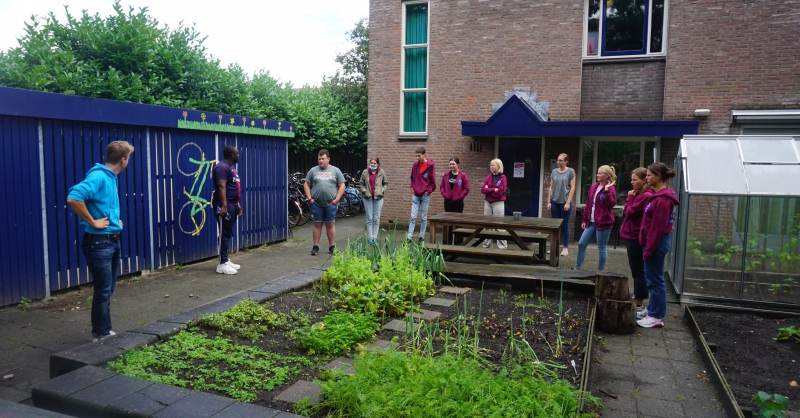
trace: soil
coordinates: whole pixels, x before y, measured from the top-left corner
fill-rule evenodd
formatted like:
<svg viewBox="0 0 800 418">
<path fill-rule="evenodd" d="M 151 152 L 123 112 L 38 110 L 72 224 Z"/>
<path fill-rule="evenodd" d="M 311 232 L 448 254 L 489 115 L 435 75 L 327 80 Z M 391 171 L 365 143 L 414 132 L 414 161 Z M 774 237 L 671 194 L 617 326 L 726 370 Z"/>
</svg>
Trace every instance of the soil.
<svg viewBox="0 0 800 418">
<path fill-rule="evenodd" d="M 706 340 L 717 345 L 714 355 L 739 405 L 744 406 L 755 407 L 751 400 L 758 391 L 782 394 L 789 399 L 790 410 L 796 411 L 800 406 L 800 342 L 788 341 L 777 342 L 772 339 L 777 336 L 779 328 L 793 326 L 800 327 L 800 317 L 780 317 L 747 313 L 693 309 L 694 315 Z"/>
<path fill-rule="evenodd" d="M 512 290 L 487 289 L 483 290 L 473 289 L 462 296 L 438 292 L 433 297 L 457 300 L 456 304 L 447 308 L 423 304 L 425 310 L 442 312 L 438 320 L 440 329 L 450 329 L 449 325 L 467 312 L 467 325 L 471 330 L 475 320 L 479 320 L 481 354 L 490 361 L 500 365 L 511 328 L 508 319 L 512 317 L 514 332 L 521 337 L 523 308 L 519 306 L 525 303 L 524 314 L 535 323 L 526 327 L 525 338 L 542 361 L 550 360 L 566 367 L 558 371 L 561 378 L 570 382 L 577 388 L 580 384 L 580 375 L 583 365 L 583 356 L 589 325 L 587 304 L 593 303 L 593 298 L 587 293 L 565 290 L 563 300 L 562 340 L 564 353 L 555 358 L 551 347 L 555 347 L 557 342 L 558 292 L 545 288 L 545 303 L 539 300 L 541 290 L 537 290 L 535 295 Z M 333 309 L 325 295 L 318 291 L 306 290 L 285 295 L 270 302 L 272 310 L 287 313 L 300 309 L 310 317 L 313 324 L 319 321 Z M 254 404 L 291 412 L 291 405 L 272 399 L 298 380 L 313 381 L 320 373 L 321 368 L 336 356 L 306 356 L 315 364 L 311 367 L 307 367 L 289 383 L 272 391 L 262 392 Z M 295 346 L 295 342 L 282 331 L 270 331 L 263 340 L 252 343 L 248 340 L 232 337 L 238 344 L 258 346 L 268 351 L 283 355 L 296 356 L 305 356 L 305 352 Z M 404 344 L 404 334 L 382 329 L 374 338 L 388 341 L 400 336 L 399 344 Z M 434 338 L 434 350 L 442 350 L 443 339 Z M 200 327 L 211 337 L 217 335 L 216 330 Z M 384 324 L 396 318 L 384 318 Z M 373 340 L 362 343 L 368 346 Z M 570 363 L 574 360 L 575 368 Z"/>
</svg>

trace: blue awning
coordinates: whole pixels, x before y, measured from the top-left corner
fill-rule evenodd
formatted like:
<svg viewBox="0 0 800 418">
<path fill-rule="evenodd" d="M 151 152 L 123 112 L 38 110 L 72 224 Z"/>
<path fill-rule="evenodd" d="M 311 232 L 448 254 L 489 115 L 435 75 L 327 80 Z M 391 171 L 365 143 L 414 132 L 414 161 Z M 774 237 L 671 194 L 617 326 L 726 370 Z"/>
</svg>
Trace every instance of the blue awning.
<svg viewBox="0 0 800 418">
<path fill-rule="evenodd" d="M 462 136 L 499 136 L 510 137 L 514 136 L 551 137 L 601 136 L 624 137 L 682 137 L 686 135 L 697 135 L 699 122 L 694 120 L 688 121 L 560 121 L 556 122 L 540 120 L 530 107 L 523 101 L 516 96 L 511 96 L 486 122 L 474 121 L 462 121 Z"/>
</svg>

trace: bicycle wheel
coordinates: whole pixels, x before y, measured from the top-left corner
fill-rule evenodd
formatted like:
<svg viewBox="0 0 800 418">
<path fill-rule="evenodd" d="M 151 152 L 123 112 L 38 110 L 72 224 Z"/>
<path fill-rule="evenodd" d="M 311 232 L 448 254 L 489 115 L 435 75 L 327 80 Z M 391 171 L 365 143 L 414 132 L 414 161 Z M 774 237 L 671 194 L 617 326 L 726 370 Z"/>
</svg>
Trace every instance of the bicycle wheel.
<svg viewBox="0 0 800 418">
<path fill-rule="evenodd" d="M 336 214 L 336 218 L 341 218 L 347 216 L 347 215 L 349 211 L 349 203 L 348 199 L 343 196 L 338 205 L 338 209 Z"/>
<path fill-rule="evenodd" d="M 310 204 L 305 198 L 301 198 L 299 204 L 302 211 L 302 216 L 298 225 L 299 226 L 305 225 L 308 222 L 312 220 L 312 216 Z"/>
<path fill-rule="evenodd" d="M 290 227 L 294 227 L 298 225 L 302 221 L 303 217 L 303 213 L 298 203 L 290 196 L 288 199 L 288 221 Z"/>
<path fill-rule="evenodd" d="M 363 205 L 361 200 L 358 195 L 354 192 L 348 190 L 345 193 L 345 199 L 348 201 L 349 207 L 347 214 L 347 216 L 352 216 L 356 215 L 360 213 Z"/>
</svg>

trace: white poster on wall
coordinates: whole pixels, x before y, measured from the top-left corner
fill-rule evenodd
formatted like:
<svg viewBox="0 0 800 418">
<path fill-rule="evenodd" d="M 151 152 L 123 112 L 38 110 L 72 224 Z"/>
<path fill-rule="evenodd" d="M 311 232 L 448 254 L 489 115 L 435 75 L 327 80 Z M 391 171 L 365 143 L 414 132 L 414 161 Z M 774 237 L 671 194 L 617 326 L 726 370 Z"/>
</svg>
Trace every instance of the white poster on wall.
<svg viewBox="0 0 800 418">
<path fill-rule="evenodd" d="M 514 165 L 514 172 L 513 177 L 516 178 L 524 178 L 524 174 L 525 164 L 524 162 L 515 162 Z"/>
</svg>

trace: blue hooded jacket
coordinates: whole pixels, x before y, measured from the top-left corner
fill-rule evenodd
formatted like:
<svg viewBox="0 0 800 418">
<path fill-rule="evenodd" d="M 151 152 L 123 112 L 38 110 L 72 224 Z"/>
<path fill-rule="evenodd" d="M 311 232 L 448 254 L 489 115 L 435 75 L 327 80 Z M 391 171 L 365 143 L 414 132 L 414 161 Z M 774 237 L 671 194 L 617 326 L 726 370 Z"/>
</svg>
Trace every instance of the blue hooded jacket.
<svg viewBox="0 0 800 418">
<path fill-rule="evenodd" d="M 116 174 L 104 165 L 97 163 L 88 171 L 84 180 L 71 188 L 67 199 L 84 202 L 89 212 L 94 219 L 108 218 L 109 224 L 108 228 L 100 230 L 94 228 L 87 224 L 83 219 L 79 219 L 80 224 L 84 225 L 86 233 L 108 235 L 120 233 L 123 229 L 120 223 L 120 212 L 118 182 Z"/>
</svg>

